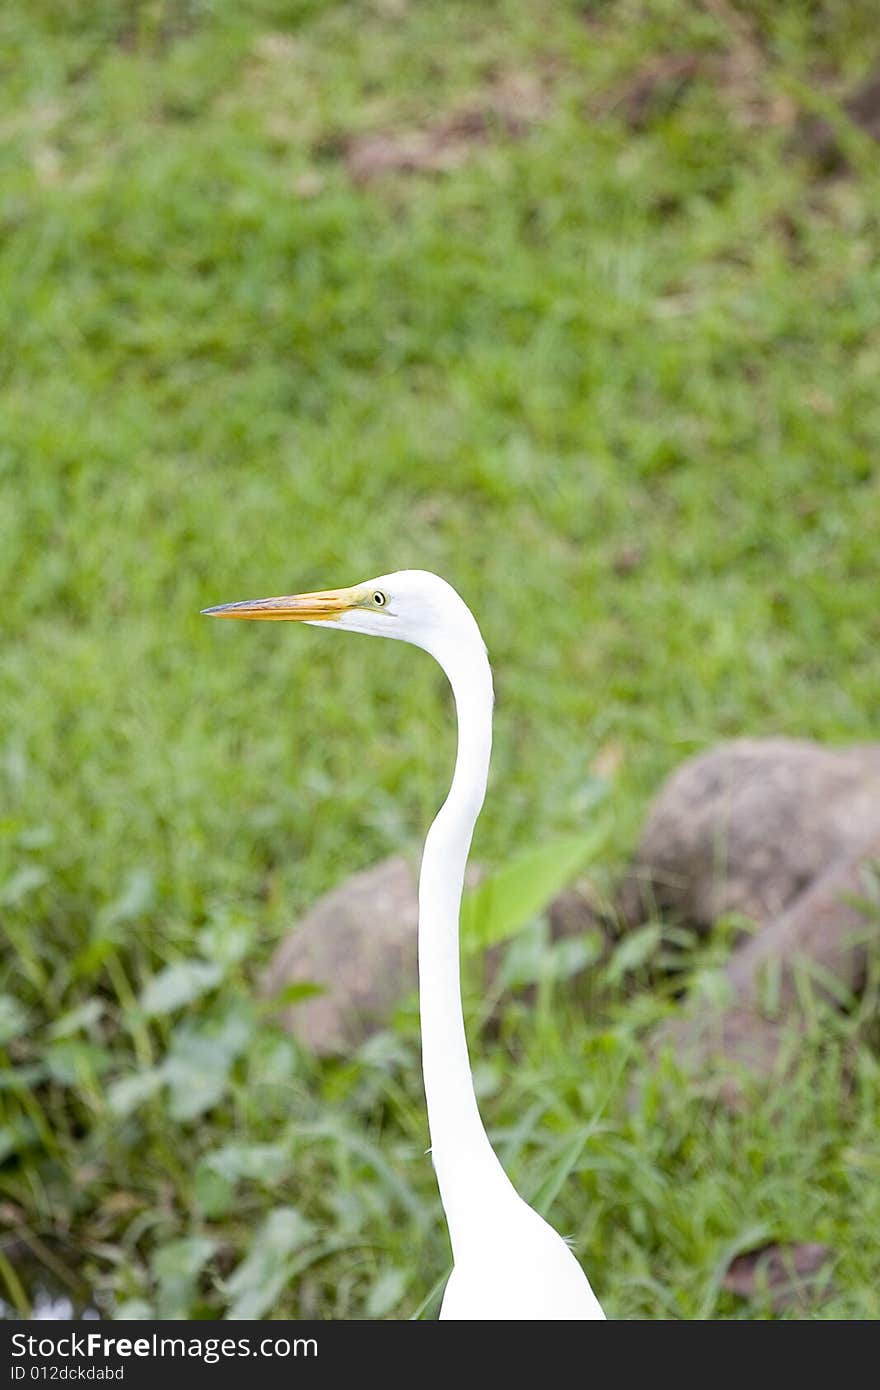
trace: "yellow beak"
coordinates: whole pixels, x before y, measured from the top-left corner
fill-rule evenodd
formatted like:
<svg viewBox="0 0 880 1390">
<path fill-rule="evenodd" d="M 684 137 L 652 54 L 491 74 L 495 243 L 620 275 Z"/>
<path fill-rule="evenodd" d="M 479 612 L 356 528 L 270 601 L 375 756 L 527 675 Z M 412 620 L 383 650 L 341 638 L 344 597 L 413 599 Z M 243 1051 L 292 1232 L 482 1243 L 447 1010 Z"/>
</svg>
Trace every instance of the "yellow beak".
<svg viewBox="0 0 880 1390">
<path fill-rule="evenodd" d="M 357 606 L 359 602 L 359 591 L 351 588 L 243 601 L 207 608 L 201 612 L 205 615 L 225 618 L 279 621 L 325 621 L 337 619 L 344 613 Z"/>
</svg>

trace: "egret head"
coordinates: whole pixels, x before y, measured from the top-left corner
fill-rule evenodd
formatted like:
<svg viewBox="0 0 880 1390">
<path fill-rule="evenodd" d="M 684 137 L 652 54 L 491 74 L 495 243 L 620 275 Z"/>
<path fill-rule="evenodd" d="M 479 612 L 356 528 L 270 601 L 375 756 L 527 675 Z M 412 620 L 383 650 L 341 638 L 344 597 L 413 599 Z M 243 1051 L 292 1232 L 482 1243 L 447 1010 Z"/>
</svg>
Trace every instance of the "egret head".
<svg viewBox="0 0 880 1390">
<path fill-rule="evenodd" d="M 316 626 L 402 640 L 421 647 L 435 655 L 449 642 L 475 638 L 483 646 L 478 627 L 470 611 L 452 586 L 435 574 L 419 570 L 406 570 L 380 576 L 352 587 L 239 602 L 204 609 L 206 615 L 224 618 L 303 622 Z"/>
</svg>

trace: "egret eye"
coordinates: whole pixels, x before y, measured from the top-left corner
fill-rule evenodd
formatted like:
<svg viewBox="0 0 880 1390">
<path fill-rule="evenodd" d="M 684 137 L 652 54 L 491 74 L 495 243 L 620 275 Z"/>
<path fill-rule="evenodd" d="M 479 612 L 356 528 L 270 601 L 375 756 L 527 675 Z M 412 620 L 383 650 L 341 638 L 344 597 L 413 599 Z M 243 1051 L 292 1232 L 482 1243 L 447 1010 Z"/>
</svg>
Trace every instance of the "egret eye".
<svg viewBox="0 0 880 1390">
<path fill-rule="evenodd" d="M 374 606 L 378 608 L 386 605 L 387 601 L 386 595 L 380 591 L 375 591 L 372 595 L 372 602 Z"/>
</svg>

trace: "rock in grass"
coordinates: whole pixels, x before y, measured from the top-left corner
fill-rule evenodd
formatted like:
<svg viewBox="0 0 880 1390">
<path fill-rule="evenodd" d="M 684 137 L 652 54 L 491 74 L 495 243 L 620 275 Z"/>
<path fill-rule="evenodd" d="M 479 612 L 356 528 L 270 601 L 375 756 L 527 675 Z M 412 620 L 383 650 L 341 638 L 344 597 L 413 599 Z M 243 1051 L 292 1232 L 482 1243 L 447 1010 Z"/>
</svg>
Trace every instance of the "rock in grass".
<svg viewBox="0 0 880 1390">
<path fill-rule="evenodd" d="M 833 1251 L 826 1245 L 814 1242 L 785 1245 L 773 1242 L 737 1255 L 732 1261 L 722 1279 L 722 1288 L 739 1297 L 752 1300 L 767 1300 L 774 1311 L 779 1312 L 791 1307 L 806 1308 L 817 1299 L 826 1298 L 833 1290 L 828 1269 L 834 1258 Z"/>
<path fill-rule="evenodd" d="M 650 1045 L 656 1054 L 670 1048 L 682 1068 L 711 1081 L 718 1097 L 735 1106 L 742 1099 L 742 1074 L 766 1078 L 783 1075 L 788 1060 L 782 1049 L 805 1023 L 799 1004 L 806 992 L 838 1003 L 856 996 L 864 983 L 869 945 L 880 938 L 880 903 L 872 904 L 871 866 L 880 861 L 880 746 L 831 751 L 806 742 L 784 740 L 744 741 L 720 747 L 682 766 L 658 797 L 640 845 L 638 894 L 627 910 L 638 911 L 647 893 L 662 907 L 704 928 L 724 912 L 742 912 L 761 925 L 734 950 L 724 971 L 728 1004 L 715 1010 L 686 1011 L 657 1030 Z"/>
<path fill-rule="evenodd" d="M 788 1011 L 799 1001 L 802 980 L 808 983 L 812 992 L 835 1002 L 858 994 L 864 985 L 869 944 L 880 939 L 880 901 L 872 899 L 871 867 L 880 862 L 880 829 L 871 832 L 838 858 L 783 914 L 735 950 L 728 965 L 728 976 L 738 999 L 758 1002 L 769 983 L 775 1010 Z"/>
<path fill-rule="evenodd" d="M 840 859 L 781 915 L 733 951 L 724 972 L 731 1003 L 714 1011 L 702 1008 L 666 1022 L 654 1035 L 651 1049 L 658 1053 L 669 1047 L 684 1070 L 713 1081 L 712 1090 L 727 1104 L 736 1108 L 743 1098 L 743 1077 L 783 1080 L 791 1060 L 791 1045 L 807 1022 L 799 1003 L 808 993 L 834 1004 L 856 996 L 864 983 L 869 942 L 880 940 L 880 902 L 870 905 L 870 866 L 880 860 L 880 831 Z"/>
<path fill-rule="evenodd" d="M 734 951 L 724 971 L 731 1000 L 726 1008 L 687 1013 L 662 1025 L 652 1038 L 652 1052 L 670 1048 L 682 1069 L 711 1079 L 716 1095 L 730 1106 L 741 1104 L 743 1076 L 783 1078 L 788 1061 L 782 1049 L 805 1025 L 805 1015 L 798 1006 L 806 990 L 835 1004 L 857 995 L 864 982 L 870 942 L 880 942 L 880 901 L 870 903 L 870 865 L 880 861 L 880 833 L 875 833 L 835 863 L 782 914 Z"/>
<path fill-rule="evenodd" d="M 871 865 L 880 862 L 880 832 L 875 832 L 849 853 L 842 856 L 780 916 L 734 950 L 723 972 L 729 999 L 728 1005 L 709 1011 L 703 1004 L 663 1023 L 654 1033 L 649 1046 L 656 1055 L 670 1049 L 680 1067 L 708 1083 L 710 1091 L 732 1109 L 742 1104 L 745 1078 L 783 1081 L 794 1056 L 796 1039 L 808 1023 L 800 1002 L 810 994 L 836 1005 L 857 996 L 864 984 L 869 946 L 880 941 L 880 901 L 872 902 Z"/>
<path fill-rule="evenodd" d="M 263 995 L 274 998 L 293 985 L 315 983 L 322 992 L 285 1008 L 282 1019 L 289 1032 L 318 1054 L 326 1055 L 348 1050 L 385 1024 L 396 1003 L 415 986 L 418 907 L 416 880 L 412 867 L 403 856 L 392 856 L 350 877 L 319 900 L 280 944 L 261 981 Z"/>
<path fill-rule="evenodd" d="M 705 930 L 726 914 L 742 914 L 761 924 L 775 921 L 812 883 L 874 831 L 880 832 L 880 744 L 831 750 L 808 740 L 778 739 L 742 739 L 720 745 L 684 763 L 663 786 L 648 815 L 633 869 L 620 895 L 619 910 L 624 922 L 635 925 L 657 911 Z"/>
</svg>

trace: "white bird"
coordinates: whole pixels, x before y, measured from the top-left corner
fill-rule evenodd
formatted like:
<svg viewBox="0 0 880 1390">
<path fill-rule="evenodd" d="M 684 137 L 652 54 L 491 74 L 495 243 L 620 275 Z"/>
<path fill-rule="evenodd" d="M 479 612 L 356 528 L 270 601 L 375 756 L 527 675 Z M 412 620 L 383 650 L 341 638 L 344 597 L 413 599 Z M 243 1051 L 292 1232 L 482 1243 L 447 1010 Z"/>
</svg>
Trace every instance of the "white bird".
<svg viewBox="0 0 880 1390">
<path fill-rule="evenodd" d="M 461 1320 L 557 1320 L 604 1319 L 604 1314 L 584 1273 L 565 1240 L 518 1195 L 491 1146 L 480 1117 L 472 1079 L 462 1010 L 459 953 L 459 917 L 465 869 L 474 827 L 484 801 L 491 750 L 493 687 L 487 652 L 476 620 L 457 592 L 439 576 L 416 570 L 387 574 L 355 587 L 234 603 L 204 610 L 206 614 L 226 618 L 292 621 L 406 641 L 428 651 L 442 667 L 452 687 L 458 717 L 458 749 L 451 788 L 427 835 L 420 870 L 418 944 L 422 1063 L 433 1161 L 455 1263 L 445 1289 L 440 1318 Z"/>
</svg>

